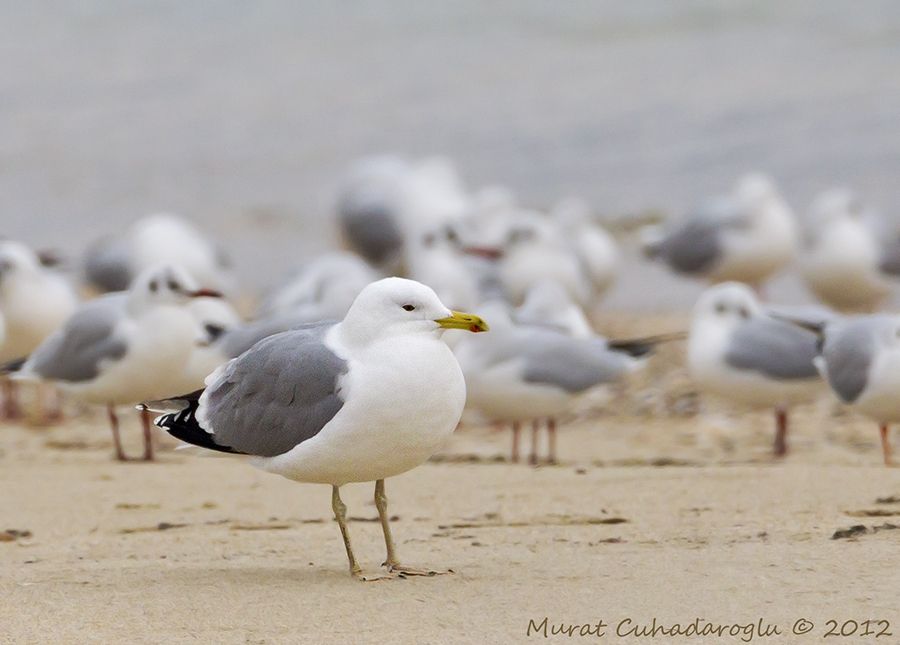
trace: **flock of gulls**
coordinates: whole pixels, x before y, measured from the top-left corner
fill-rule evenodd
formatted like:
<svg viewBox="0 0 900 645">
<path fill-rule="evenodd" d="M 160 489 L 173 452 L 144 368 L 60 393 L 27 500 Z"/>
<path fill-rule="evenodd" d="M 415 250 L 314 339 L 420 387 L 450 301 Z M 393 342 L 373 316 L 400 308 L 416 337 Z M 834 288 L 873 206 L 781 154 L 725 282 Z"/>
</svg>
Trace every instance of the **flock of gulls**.
<svg viewBox="0 0 900 645">
<path fill-rule="evenodd" d="M 567 198 L 546 212 L 525 207 L 505 188 L 466 189 L 446 159 L 365 158 L 350 168 L 340 187 L 334 218 L 344 246 L 311 260 L 293 277 L 267 295 L 249 317 L 232 305 L 241 288 L 225 253 L 191 222 L 172 214 L 154 214 L 90 246 L 77 266 L 19 241 L 0 239 L 0 354 L 3 419 L 23 416 L 23 389 L 46 423 L 61 419 L 66 399 L 106 409 L 117 460 L 154 460 L 154 424 L 191 447 L 243 456 L 255 466 L 297 481 L 332 485 L 332 508 L 340 527 L 352 574 L 364 580 L 442 573 L 401 565 L 391 536 L 384 480 L 426 462 L 465 419 L 511 428 L 511 462 L 521 461 L 521 429 L 530 429 L 529 463 L 556 462 L 557 427 L 587 394 L 618 384 L 646 365 L 658 344 L 686 341 L 686 367 L 698 387 L 737 406 L 770 409 L 775 416 L 774 454 L 787 454 L 789 409 L 831 390 L 840 402 L 871 418 L 879 427 L 885 464 L 892 463 L 888 426 L 900 419 L 900 316 L 882 313 L 900 273 L 900 233 L 846 188 L 825 191 L 802 218 L 795 214 L 771 179 L 757 173 L 739 178 L 731 192 L 704 201 L 679 220 L 641 228 L 632 239 L 648 260 L 710 284 L 696 302 L 688 329 L 651 337 L 604 338 L 592 328 L 591 317 L 616 278 L 624 241 L 581 201 Z M 371 482 L 388 552 L 382 575 L 364 575 L 352 551 L 340 487 L 348 482 Z M 796 266 L 821 307 L 772 305 L 762 295 L 768 279 Z M 119 434 L 119 413 L 135 408 L 142 422 L 144 450 L 139 457 L 126 456 Z"/>
</svg>

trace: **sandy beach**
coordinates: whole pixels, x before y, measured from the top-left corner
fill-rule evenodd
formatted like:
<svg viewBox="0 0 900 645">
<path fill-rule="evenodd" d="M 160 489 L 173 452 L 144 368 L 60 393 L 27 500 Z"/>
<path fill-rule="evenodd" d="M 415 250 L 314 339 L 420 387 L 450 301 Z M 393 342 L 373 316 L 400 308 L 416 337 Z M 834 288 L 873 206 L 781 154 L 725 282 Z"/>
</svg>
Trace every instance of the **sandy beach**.
<svg viewBox="0 0 900 645">
<path fill-rule="evenodd" d="M 560 465 L 532 467 L 507 463 L 510 433 L 467 424 L 432 462 L 387 483 L 395 534 L 402 557 L 411 564 L 454 568 L 454 575 L 363 584 L 350 578 L 326 486 L 299 485 L 225 458 L 203 458 L 163 440 L 158 464 L 114 464 L 103 416 L 80 418 L 53 429 L 13 424 L 0 430 L 0 565 L 0 643 L 170 642 L 243 643 L 343 642 L 366 643 L 573 642 L 818 643 L 834 622 L 872 620 L 868 630 L 900 633 L 896 603 L 900 500 L 899 471 L 882 467 L 876 429 L 865 420 L 837 412 L 828 399 L 797 412 L 791 438 L 793 452 L 783 463 L 770 459 L 771 419 L 765 414 L 734 415 L 695 394 L 678 368 L 679 348 L 665 350 L 642 381 L 604 401 L 586 403 L 580 415 L 560 429 Z M 364 567 L 375 571 L 385 555 L 370 485 L 346 487 L 352 535 Z M 653 625 L 692 624 L 742 627 L 737 635 L 640 637 L 632 630 Z M 655 379 L 667 379 L 666 400 L 649 397 Z M 133 453 L 139 450 L 135 421 L 124 429 Z M 558 626 L 576 626 L 573 637 L 551 633 Z M 578 636 L 603 621 L 603 635 Z M 855 637 L 835 638 L 835 642 L 863 642 L 861 626 Z"/>
</svg>

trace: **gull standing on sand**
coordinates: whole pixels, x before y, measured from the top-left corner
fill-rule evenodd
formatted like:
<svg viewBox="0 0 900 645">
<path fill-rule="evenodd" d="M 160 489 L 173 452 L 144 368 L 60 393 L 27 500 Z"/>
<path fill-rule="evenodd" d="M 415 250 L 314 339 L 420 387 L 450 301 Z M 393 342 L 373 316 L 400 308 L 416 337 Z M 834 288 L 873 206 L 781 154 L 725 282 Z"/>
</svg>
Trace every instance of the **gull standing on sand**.
<svg viewBox="0 0 900 645">
<path fill-rule="evenodd" d="M 178 268 L 168 266 L 148 270 L 139 275 L 128 292 L 109 294 L 83 304 L 62 326 L 34 351 L 15 376 L 19 379 L 54 382 L 73 397 L 90 403 L 106 405 L 113 437 L 116 459 L 127 460 L 121 444 L 115 405 L 138 404 L 144 400 L 172 395 L 172 387 L 183 387 L 185 369 L 201 334 L 197 322 L 187 306 L 191 298 L 215 295 L 207 290 L 197 290 L 189 276 Z M 149 415 L 142 415 L 144 435 L 144 460 L 154 459 Z"/>
<path fill-rule="evenodd" d="M 16 241 L 2 240 L 0 244 L 0 328 L 0 365 L 26 357 L 48 336 L 61 326 L 78 305 L 78 298 L 73 288 L 66 278 L 50 268 L 43 266 L 38 255 L 26 245 Z M 21 415 L 14 386 L 8 379 L 1 377 L 3 389 L 3 408 L 0 412 L 0 418 L 16 418 Z"/>
<path fill-rule="evenodd" d="M 792 261 L 796 251 L 798 234 L 794 215 L 770 178 L 759 174 L 750 174 L 741 178 L 732 194 L 711 200 L 684 221 L 661 235 L 651 231 L 645 235 L 644 251 L 648 257 L 662 261 L 676 272 L 705 279 L 711 282 L 740 281 L 760 290 L 765 281 Z"/>
<path fill-rule="evenodd" d="M 383 480 L 410 470 L 428 459 L 454 431 L 465 405 L 465 384 L 457 359 L 440 337 L 445 329 L 488 330 L 480 317 L 448 310 L 430 288 L 411 280 L 387 278 L 365 287 L 341 322 L 314 325 L 270 336 L 208 376 L 205 389 L 164 403 L 179 405 L 179 411 L 160 416 L 155 423 L 180 440 L 216 451 L 248 456 L 252 465 L 296 481 L 332 485 L 332 510 L 339 523 L 352 575 L 363 580 L 412 575 L 432 575 L 443 572 L 409 567 L 399 564 L 391 534 Z M 387 576 L 364 577 L 351 547 L 346 512 L 338 490 L 346 483 L 375 481 L 375 501 L 385 538 Z"/>
<path fill-rule="evenodd" d="M 879 425 L 884 464 L 892 465 L 892 452 L 889 439 L 889 424 L 900 421 L 900 317 L 891 315 L 870 315 L 833 320 L 813 327 L 821 334 L 821 355 L 815 359 L 815 363 L 833 391 L 843 403 L 876 421 Z"/>
<path fill-rule="evenodd" d="M 774 318 L 763 309 L 754 293 L 748 286 L 738 283 L 725 283 L 707 289 L 700 297 L 694 308 L 688 343 L 688 366 L 692 377 L 701 389 L 733 402 L 750 406 L 773 408 L 776 416 L 775 456 L 784 456 L 787 452 L 788 411 L 791 405 L 810 401 L 823 386 L 813 362 L 817 354 L 817 338 L 815 334 L 783 320 Z"/>
<path fill-rule="evenodd" d="M 805 241 L 800 263 L 801 273 L 807 285 L 821 301 L 839 310 L 853 312 L 873 312 L 888 296 L 892 288 L 891 278 L 900 277 L 900 238 L 895 230 L 894 235 L 886 235 L 887 224 L 870 208 L 863 204 L 853 192 L 847 189 L 836 188 L 822 193 L 814 201 L 806 228 Z"/>
<path fill-rule="evenodd" d="M 651 352 L 653 343 L 625 343 L 619 348 L 601 337 L 575 338 L 554 329 L 543 326 L 515 324 L 503 302 L 491 302 L 482 307 L 491 321 L 492 333 L 482 337 L 469 337 L 459 340 L 454 349 L 466 376 L 467 406 L 483 415 L 490 422 L 508 424 L 513 428 L 511 462 L 519 462 L 519 436 L 522 423 L 531 422 L 532 440 L 529 463 L 538 464 L 538 436 L 542 421 L 546 424 L 548 435 L 548 463 L 556 463 L 556 423 L 559 416 L 572 411 L 579 398 L 595 388 L 616 383 L 643 364 L 639 357 Z"/>
</svg>

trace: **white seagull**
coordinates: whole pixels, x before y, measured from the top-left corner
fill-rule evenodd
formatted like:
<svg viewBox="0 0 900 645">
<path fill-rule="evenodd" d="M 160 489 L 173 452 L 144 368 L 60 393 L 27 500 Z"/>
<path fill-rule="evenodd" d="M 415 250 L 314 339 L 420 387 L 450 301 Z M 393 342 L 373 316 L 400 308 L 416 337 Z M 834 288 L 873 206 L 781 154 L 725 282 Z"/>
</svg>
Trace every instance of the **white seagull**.
<svg viewBox="0 0 900 645">
<path fill-rule="evenodd" d="M 694 308 L 688 343 L 688 367 L 693 378 L 701 389 L 735 403 L 774 409 L 776 416 L 775 456 L 784 456 L 787 452 L 788 411 L 791 405 L 810 401 L 823 386 L 813 362 L 817 354 L 817 338 L 814 333 L 773 317 L 763 309 L 752 290 L 748 286 L 738 283 L 725 283 L 707 289 L 700 297 Z"/>
<path fill-rule="evenodd" d="M 339 488 L 347 483 L 375 481 L 375 501 L 385 538 L 387 577 L 441 574 L 437 571 L 411 568 L 399 563 L 390 531 L 384 480 L 409 470 L 427 460 L 453 432 L 465 405 L 465 384 L 458 362 L 440 336 L 445 329 L 487 330 L 487 325 L 477 316 L 454 312 L 445 307 L 430 288 L 410 280 L 390 277 L 365 287 L 341 322 L 312 325 L 266 338 L 207 377 L 206 388 L 175 401 L 181 410 L 157 418 L 156 424 L 183 441 L 217 451 L 248 456 L 250 464 L 296 481 L 332 485 L 332 506 L 342 534 L 352 576 L 366 580 L 352 550 Z"/>
<path fill-rule="evenodd" d="M 793 213 L 769 177 L 752 173 L 741 178 L 732 194 L 712 200 L 663 235 L 649 234 L 645 240 L 644 251 L 649 257 L 660 260 L 676 272 L 705 279 L 711 282 L 739 281 L 750 285 L 759 290 L 765 281 L 793 260 L 798 242 L 798 230 Z"/>
<path fill-rule="evenodd" d="M 532 440 L 529 464 L 538 463 L 538 435 L 542 422 L 546 424 L 548 435 L 548 463 L 556 463 L 556 426 L 558 417 L 571 411 L 581 397 L 596 388 L 615 383 L 644 364 L 640 357 L 651 351 L 654 341 L 638 341 L 614 344 L 601 337 L 576 338 L 546 326 L 516 324 L 502 303 L 494 302 L 483 305 L 485 314 L 491 320 L 492 334 L 461 339 L 454 348 L 465 374 L 468 395 L 467 406 L 491 422 L 511 425 L 512 432 L 511 462 L 519 462 L 519 435 L 522 423 L 531 422 Z"/>
<path fill-rule="evenodd" d="M 52 382 L 77 399 L 90 403 L 106 405 L 113 436 L 116 459 L 127 460 L 120 441 L 118 418 L 115 411 L 116 405 L 135 404 L 148 399 L 165 397 L 184 384 L 184 373 L 196 344 L 202 337 L 197 321 L 186 305 L 192 298 L 215 295 L 207 290 L 198 290 L 189 276 L 177 268 L 168 266 L 148 270 L 139 275 L 128 292 L 109 294 L 82 304 L 63 326 L 38 346 L 14 377 L 20 379 Z M 144 432 L 144 460 L 153 460 L 153 450 L 148 415 L 143 414 Z"/>
<path fill-rule="evenodd" d="M 833 391 L 843 403 L 879 423 L 884 463 L 892 466 L 892 452 L 889 439 L 889 425 L 900 421 L 900 317 L 893 315 L 868 315 L 836 320 L 817 326 L 822 336 L 821 353 L 815 363 Z"/>
<path fill-rule="evenodd" d="M 48 336 L 61 326 L 78 305 L 77 295 L 68 280 L 54 270 L 43 266 L 37 254 L 27 246 L 19 242 L 8 240 L 0 240 L 0 332 L 0 365 L 26 357 Z M 3 395 L 3 409 L 0 417 L 16 418 L 21 415 L 13 383 L 2 377 Z"/>
<path fill-rule="evenodd" d="M 442 158 L 428 158 L 412 162 L 395 155 L 383 155 L 362 159 L 353 165 L 342 183 L 337 200 L 337 223 L 345 245 L 376 267 L 387 272 L 398 270 L 403 262 L 408 238 L 460 217 L 470 208 L 469 199 L 451 162 Z"/>
<path fill-rule="evenodd" d="M 900 274 L 900 243 L 896 230 L 891 236 L 885 223 L 849 189 L 835 188 L 822 193 L 813 203 L 807 225 L 800 265 L 802 275 L 807 285 L 819 299 L 828 305 L 843 311 L 854 312 L 874 311 L 889 295 L 893 286 L 891 280 Z"/>
<path fill-rule="evenodd" d="M 206 236 L 196 225 L 181 216 L 170 213 L 157 213 L 138 220 L 122 235 L 100 239 L 87 249 L 84 259 L 84 272 L 88 283 L 101 292 L 126 291 L 136 276 L 149 269 L 165 265 L 179 266 L 202 288 L 229 293 L 233 290 L 234 282 L 229 260 L 220 247 Z"/>
</svg>

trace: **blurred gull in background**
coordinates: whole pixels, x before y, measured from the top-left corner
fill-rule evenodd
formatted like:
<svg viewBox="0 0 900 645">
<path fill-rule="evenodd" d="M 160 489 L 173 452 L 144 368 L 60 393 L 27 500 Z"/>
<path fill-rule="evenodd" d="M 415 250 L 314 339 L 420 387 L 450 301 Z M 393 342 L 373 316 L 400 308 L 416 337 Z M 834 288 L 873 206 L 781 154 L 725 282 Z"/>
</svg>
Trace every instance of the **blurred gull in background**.
<svg viewBox="0 0 900 645">
<path fill-rule="evenodd" d="M 228 293 L 234 290 L 234 281 L 230 268 L 230 263 L 221 248 L 207 237 L 191 222 L 177 215 L 169 213 L 159 213 L 139 219 L 122 235 L 105 237 L 94 243 L 87 251 L 84 258 L 84 275 L 90 285 L 101 292 L 123 291 L 128 289 L 133 279 L 147 269 L 165 264 L 177 265 L 183 268 L 200 287 Z"/>
<path fill-rule="evenodd" d="M 455 351 L 466 378 L 468 408 L 479 413 L 489 422 L 511 424 L 513 432 L 511 462 L 519 461 L 519 435 L 521 424 L 530 421 L 532 425 L 532 441 L 529 463 L 538 464 L 538 434 L 541 422 L 545 422 L 548 430 L 548 463 L 556 463 L 556 422 L 558 417 L 571 411 L 580 397 L 596 388 L 616 383 L 643 364 L 640 357 L 652 350 L 652 344 L 630 343 L 620 349 L 613 347 L 603 337 L 576 338 L 544 326 L 522 325 L 514 321 L 504 303 L 492 302 L 482 306 L 481 310 L 491 323 L 491 334 L 464 337 L 455 346 Z"/>
<path fill-rule="evenodd" d="M 78 299 L 72 286 L 66 278 L 53 269 L 43 266 L 37 254 L 25 244 L 9 240 L 0 240 L 0 364 L 5 364 L 25 357 L 61 325 L 78 305 Z M 1 376 L 3 387 L 3 407 L 0 417 L 18 418 L 21 414 L 14 385 Z"/>
<path fill-rule="evenodd" d="M 500 277 L 512 302 L 518 304 L 523 301 L 528 290 L 535 283 L 546 278 L 552 279 L 565 289 L 574 300 L 583 305 L 589 302 L 591 290 L 591 281 L 584 267 L 557 222 L 546 215 L 533 211 L 519 210 L 506 214 L 506 234 L 499 249 L 500 256 L 498 262 Z"/>
<path fill-rule="evenodd" d="M 412 162 L 395 155 L 384 155 L 362 159 L 352 166 L 340 189 L 337 206 L 338 225 L 345 245 L 385 273 L 394 273 L 400 270 L 406 258 L 408 240 L 462 216 L 469 209 L 469 199 L 455 168 L 449 160 L 437 157 Z"/>
<path fill-rule="evenodd" d="M 121 444 L 115 405 L 138 404 L 144 400 L 169 396 L 184 385 L 186 368 L 198 341 L 203 341 L 202 333 L 188 305 L 192 298 L 214 295 L 206 290 L 198 290 L 190 276 L 178 267 L 165 266 L 146 270 L 136 278 L 129 291 L 112 293 L 82 304 L 59 330 L 48 337 L 31 355 L 15 376 L 19 379 L 54 382 L 77 399 L 107 406 L 117 460 L 127 460 Z M 144 460 L 153 460 L 153 449 L 148 416 L 142 412 L 144 436 Z M 190 386 L 195 389 L 203 384 L 201 378 Z"/>
<path fill-rule="evenodd" d="M 710 200 L 680 223 L 663 232 L 652 229 L 644 229 L 644 249 L 647 256 L 663 262 L 676 272 L 705 279 L 711 282 L 739 281 L 751 285 L 759 292 L 766 280 L 785 267 L 793 260 L 796 251 L 798 232 L 793 213 L 779 193 L 772 180 L 762 174 L 749 174 L 741 178 L 731 194 Z"/>
<path fill-rule="evenodd" d="M 694 309 L 688 344 L 688 367 L 693 378 L 701 389 L 734 403 L 774 409 L 776 417 L 775 456 L 784 456 L 787 452 L 788 411 L 791 405 L 811 401 L 823 386 L 813 361 L 817 354 L 817 339 L 815 334 L 783 320 L 774 318 L 762 308 L 753 291 L 746 284 L 726 283 L 709 288 L 701 295 Z"/>
<path fill-rule="evenodd" d="M 891 279 L 900 275 L 900 238 L 897 231 L 889 231 L 887 222 L 848 189 L 836 188 L 824 192 L 816 198 L 807 219 L 800 265 L 801 275 L 810 289 L 823 303 L 843 311 L 872 312 L 886 300 L 892 289 Z"/>
<path fill-rule="evenodd" d="M 892 453 L 889 438 L 889 424 L 900 421 L 900 316 L 869 315 L 835 320 L 817 326 L 822 337 L 821 354 L 816 360 L 816 365 L 834 392 L 842 402 L 877 422 L 879 426 L 884 463 L 892 466 Z"/>
</svg>

